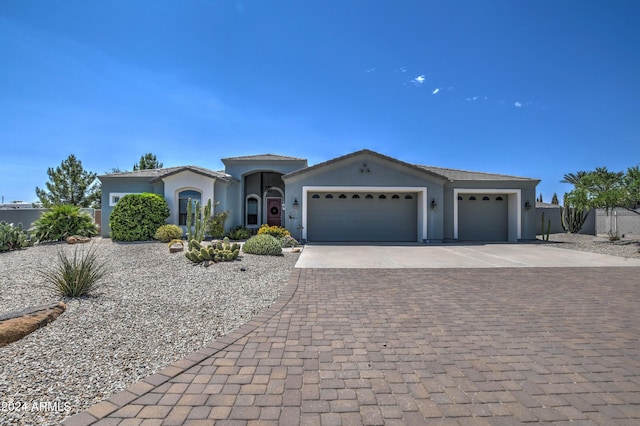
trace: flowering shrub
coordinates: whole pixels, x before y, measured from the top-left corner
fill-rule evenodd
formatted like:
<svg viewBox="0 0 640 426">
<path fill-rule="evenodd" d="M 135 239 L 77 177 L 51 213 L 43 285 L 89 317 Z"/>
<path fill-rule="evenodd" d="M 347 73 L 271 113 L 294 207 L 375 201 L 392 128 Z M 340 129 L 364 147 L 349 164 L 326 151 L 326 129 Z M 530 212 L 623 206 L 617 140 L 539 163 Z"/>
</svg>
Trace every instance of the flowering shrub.
<svg viewBox="0 0 640 426">
<path fill-rule="evenodd" d="M 258 235 L 265 234 L 273 236 L 278 239 L 288 236 L 290 236 L 290 232 L 286 228 L 279 226 L 270 226 L 264 223 L 259 229 L 257 233 Z"/>
</svg>

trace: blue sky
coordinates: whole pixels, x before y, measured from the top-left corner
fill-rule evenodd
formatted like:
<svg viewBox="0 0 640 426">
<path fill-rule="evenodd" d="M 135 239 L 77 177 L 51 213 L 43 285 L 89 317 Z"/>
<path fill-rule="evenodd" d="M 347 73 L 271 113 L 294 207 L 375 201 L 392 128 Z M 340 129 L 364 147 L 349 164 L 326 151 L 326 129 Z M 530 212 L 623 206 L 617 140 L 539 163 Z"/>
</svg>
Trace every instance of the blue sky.
<svg viewBox="0 0 640 426">
<path fill-rule="evenodd" d="M 141 155 L 152 151 L 165 166 L 192 164 L 222 170 L 221 157 L 273 153 L 307 158 L 313 164 L 365 148 L 412 163 L 541 178 L 538 189 L 549 202 L 554 191 L 561 195 L 571 187 L 559 183 L 565 173 L 605 166 L 622 171 L 640 161 L 640 1 L 535 0 L 493 1 L 318 0 L 178 1 L 102 0 L 1 0 L 0 5 L 0 194 L 6 200 L 36 201 L 35 186 L 45 187 L 47 171 L 74 153 L 86 170 L 102 174 L 115 167 L 130 170 Z"/>
</svg>

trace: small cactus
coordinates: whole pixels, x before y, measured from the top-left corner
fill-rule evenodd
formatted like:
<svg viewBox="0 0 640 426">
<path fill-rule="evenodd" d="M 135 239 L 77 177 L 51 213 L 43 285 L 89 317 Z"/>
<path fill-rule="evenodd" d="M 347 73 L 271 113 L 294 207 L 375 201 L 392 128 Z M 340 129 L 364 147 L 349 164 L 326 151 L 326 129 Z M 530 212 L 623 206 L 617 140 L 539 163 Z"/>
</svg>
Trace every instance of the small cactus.
<svg viewBox="0 0 640 426">
<path fill-rule="evenodd" d="M 191 261 L 195 263 L 200 263 L 205 262 L 205 266 L 209 266 L 209 262 L 217 262 L 232 261 L 238 258 L 240 250 L 240 245 L 236 243 L 230 244 L 229 239 L 227 237 L 222 241 L 214 241 L 209 245 L 203 244 L 195 240 L 191 240 L 191 249 L 185 252 L 185 256 Z"/>
</svg>

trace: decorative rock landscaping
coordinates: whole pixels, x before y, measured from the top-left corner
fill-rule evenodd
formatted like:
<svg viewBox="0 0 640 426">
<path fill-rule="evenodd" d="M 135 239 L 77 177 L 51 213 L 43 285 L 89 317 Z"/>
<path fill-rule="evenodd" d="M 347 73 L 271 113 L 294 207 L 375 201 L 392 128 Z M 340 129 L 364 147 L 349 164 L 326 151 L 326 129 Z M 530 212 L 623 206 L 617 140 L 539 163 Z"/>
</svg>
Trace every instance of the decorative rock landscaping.
<svg viewBox="0 0 640 426">
<path fill-rule="evenodd" d="M 68 310 L 54 322 L 0 349 L 0 402 L 13 404 L 55 403 L 56 410 L 6 410 L 0 413 L 0 425 L 17 424 L 56 425 L 66 417 L 81 411 L 189 354 L 244 324 L 271 305 L 279 297 L 299 256 L 286 250 L 283 256 L 259 256 L 241 253 L 238 261 L 216 263 L 208 268 L 199 267 L 186 259 L 183 253 L 169 254 L 166 243 L 115 243 L 107 239 L 95 238 L 87 246 L 95 248 L 101 260 L 106 261 L 108 273 L 97 293 L 91 297 L 64 300 Z M 49 304 L 58 299 L 47 292 L 37 271 L 56 262 L 59 249 L 73 253 L 75 246 L 64 243 L 40 245 L 0 255 L 2 273 L 0 277 L 0 313 L 15 311 L 30 306 Z"/>
</svg>

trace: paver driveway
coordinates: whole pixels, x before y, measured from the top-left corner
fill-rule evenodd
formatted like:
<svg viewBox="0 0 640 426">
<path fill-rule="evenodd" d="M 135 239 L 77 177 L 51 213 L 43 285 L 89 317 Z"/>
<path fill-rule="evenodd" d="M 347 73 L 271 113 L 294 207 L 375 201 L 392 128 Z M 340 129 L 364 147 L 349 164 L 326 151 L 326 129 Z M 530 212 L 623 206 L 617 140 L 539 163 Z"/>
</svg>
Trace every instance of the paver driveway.
<svg viewBox="0 0 640 426">
<path fill-rule="evenodd" d="M 235 332 L 103 402 L 67 420 L 68 425 L 92 424 L 318 424 L 331 425 L 364 424 L 514 424 L 526 422 L 572 422 L 576 424 L 639 424 L 640 411 L 640 268 L 612 268 L 416 269 L 295 269 L 284 296 L 269 310 Z"/>
</svg>

